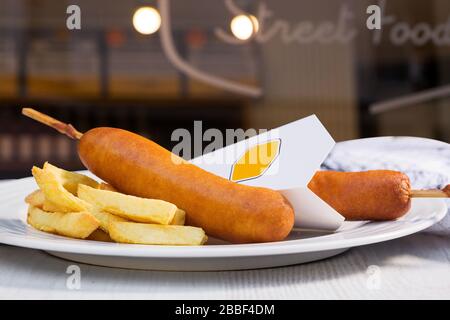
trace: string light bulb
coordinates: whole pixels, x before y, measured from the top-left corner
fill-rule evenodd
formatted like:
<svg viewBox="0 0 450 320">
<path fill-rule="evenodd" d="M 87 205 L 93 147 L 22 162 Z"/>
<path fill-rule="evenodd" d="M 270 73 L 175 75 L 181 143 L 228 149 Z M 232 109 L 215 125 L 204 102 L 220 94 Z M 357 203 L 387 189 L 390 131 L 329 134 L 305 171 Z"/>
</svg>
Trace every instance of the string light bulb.
<svg viewBox="0 0 450 320">
<path fill-rule="evenodd" d="M 241 40 L 248 40 L 254 34 L 258 32 L 259 28 L 259 23 L 256 17 L 252 15 L 238 15 L 233 18 L 230 24 L 231 31 L 235 37 Z"/>
<path fill-rule="evenodd" d="M 132 19 L 133 25 L 137 32 L 146 35 L 152 34 L 158 31 L 161 25 L 161 17 L 159 13 L 155 8 L 148 6 L 144 7 L 141 7 L 136 10 L 134 14 Z"/>
</svg>

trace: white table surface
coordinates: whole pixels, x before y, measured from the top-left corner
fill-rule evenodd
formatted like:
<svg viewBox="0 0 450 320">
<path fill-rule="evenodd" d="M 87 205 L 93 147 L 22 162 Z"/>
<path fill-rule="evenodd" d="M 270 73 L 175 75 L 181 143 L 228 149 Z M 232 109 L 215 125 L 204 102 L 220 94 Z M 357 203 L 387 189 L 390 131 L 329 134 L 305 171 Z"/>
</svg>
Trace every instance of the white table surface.
<svg viewBox="0 0 450 320">
<path fill-rule="evenodd" d="M 336 257 L 308 264 L 269 269 L 221 272 L 169 272 L 116 269 L 86 265 L 77 263 L 81 271 L 81 289 L 72 291 L 65 286 L 69 276 L 66 272 L 67 267 L 75 263 L 50 256 L 44 252 L 4 245 L 0 245 L 0 298 L 19 299 L 173 299 L 432 299 L 450 299 L 450 238 L 427 234 L 418 234 L 383 243 L 354 248 Z"/>
</svg>

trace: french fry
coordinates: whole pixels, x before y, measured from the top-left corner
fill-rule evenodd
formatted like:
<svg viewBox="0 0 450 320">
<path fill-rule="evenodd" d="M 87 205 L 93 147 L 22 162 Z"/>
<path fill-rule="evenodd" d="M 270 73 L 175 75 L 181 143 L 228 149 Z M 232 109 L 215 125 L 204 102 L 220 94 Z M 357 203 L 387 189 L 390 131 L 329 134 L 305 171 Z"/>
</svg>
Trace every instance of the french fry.
<svg viewBox="0 0 450 320">
<path fill-rule="evenodd" d="M 53 165 L 47 162 L 46 161 L 42 169 L 47 171 L 52 172 L 58 180 L 64 187 L 67 190 L 74 195 L 78 194 L 77 193 L 78 185 L 81 184 L 87 185 L 96 188 L 99 186 L 99 183 L 93 179 L 87 176 L 82 174 L 64 170 Z"/>
<path fill-rule="evenodd" d="M 148 224 L 128 222 L 113 222 L 110 226 L 110 236 L 114 241 L 122 243 L 139 244 L 168 245 L 202 245 L 208 240 L 203 229 L 195 227 L 170 225 L 164 225 Z"/>
<path fill-rule="evenodd" d="M 33 206 L 41 209 L 48 212 L 60 212 L 60 206 L 49 201 L 45 197 L 43 191 L 39 189 L 35 191 L 30 194 L 25 198 L 25 202 Z M 128 220 L 100 210 L 91 205 L 86 202 L 87 211 L 93 215 L 100 223 L 100 227 L 104 232 L 108 233 L 109 224 L 113 221 L 123 222 Z"/>
<path fill-rule="evenodd" d="M 100 224 L 100 228 L 106 233 L 109 233 L 109 227 L 112 222 L 124 222 L 128 221 L 127 219 L 117 216 L 107 212 L 103 211 L 98 208 L 94 207 L 96 206 L 92 206 L 89 208 L 89 212 L 98 220 Z"/>
<path fill-rule="evenodd" d="M 62 207 L 56 203 L 54 203 L 46 199 L 45 198 L 42 208 L 44 211 L 53 212 L 66 212 L 66 210 Z"/>
<path fill-rule="evenodd" d="M 94 214 L 95 217 L 100 220 L 101 224 L 100 227 L 106 232 L 108 232 L 108 225 L 110 221 L 130 221 L 103 211 L 99 213 L 99 215 Z M 175 225 L 183 226 L 186 218 L 186 214 L 182 209 L 177 209 L 173 218 L 170 224 Z M 97 188 L 97 189 L 109 191 L 120 192 L 110 184 L 101 181 Z M 106 215 L 110 215 L 109 217 Z"/>
<path fill-rule="evenodd" d="M 41 189 L 39 189 L 34 191 L 25 198 L 25 202 L 28 204 L 38 208 L 42 209 L 45 201 L 45 196 Z"/>
<path fill-rule="evenodd" d="M 97 188 L 101 190 L 105 190 L 110 191 L 118 192 L 118 190 L 114 188 L 114 187 L 107 183 L 101 182 L 98 186 Z"/>
<path fill-rule="evenodd" d="M 65 213 L 51 212 L 47 212 L 30 205 L 28 211 L 28 216 L 27 221 L 30 225 L 39 230 L 75 238 L 83 239 L 89 236 L 93 231 L 97 229 L 99 225 L 99 221 L 93 217 L 89 212 L 71 212 Z"/>
<path fill-rule="evenodd" d="M 155 223 L 167 225 L 172 221 L 178 208 L 174 204 L 161 200 L 141 198 L 110 191 L 95 189 L 85 185 L 79 185 L 78 190 L 78 197 L 83 200 L 99 208 L 102 210 L 132 221 L 148 223 Z"/>
<path fill-rule="evenodd" d="M 57 204 L 51 202 L 45 198 L 45 195 L 42 190 L 38 189 L 39 190 L 36 190 L 30 194 L 25 198 L 25 202 L 33 206 L 41 209 L 48 212 L 61 212 L 61 207 Z"/>
<path fill-rule="evenodd" d="M 175 213 L 174 217 L 170 223 L 170 225 L 184 225 L 185 223 L 185 211 L 180 209 L 177 209 L 177 210 Z"/>
<path fill-rule="evenodd" d="M 98 229 L 94 231 L 85 239 L 89 240 L 96 241 L 111 242 L 115 242 L 110 238 L 109 234 L 100 229 Z"/>
<path fill-rule="evenodd" d="M 51 203 L 51 205 L 44 203 L 44 209 L 61 212 L 69 212 L 86 211 L 88 207 L 86 203 L 65 189 L 62 183 L 52 171 L 41 169 L 37 167 L 32 167 L 32 173 L 37 183 L 44 194 L 46 199 Z"/>
</svg>

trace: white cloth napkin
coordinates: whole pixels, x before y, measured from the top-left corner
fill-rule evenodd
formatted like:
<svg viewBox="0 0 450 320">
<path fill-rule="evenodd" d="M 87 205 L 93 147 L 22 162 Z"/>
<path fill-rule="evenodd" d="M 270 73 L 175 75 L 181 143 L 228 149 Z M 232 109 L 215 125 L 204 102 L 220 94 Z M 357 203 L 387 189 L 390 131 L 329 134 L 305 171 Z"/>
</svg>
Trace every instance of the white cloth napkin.
<svg viewBox="0 0 450 320">
<path fill-rule="evenodd" d="M 450 144 L 430 139 L 407 137 L 382 137 L 378 138 L 361 139 L 337 143 L 333 150 L 323 164 L 322 169 L 326 170 L 349 171 L 359 171 L 379 169 L 386 169 L 402 171 L 409 176 L 413 188 L 418 189 L 441 188 L 450 183 Z M 436 234 L 450 236 L 450 216 L 448 213 L 445 218 L 438 223 L 424 231 Z M 446 200 L 448 208 L 450 208 L 450 201 Z"/>
</svg>

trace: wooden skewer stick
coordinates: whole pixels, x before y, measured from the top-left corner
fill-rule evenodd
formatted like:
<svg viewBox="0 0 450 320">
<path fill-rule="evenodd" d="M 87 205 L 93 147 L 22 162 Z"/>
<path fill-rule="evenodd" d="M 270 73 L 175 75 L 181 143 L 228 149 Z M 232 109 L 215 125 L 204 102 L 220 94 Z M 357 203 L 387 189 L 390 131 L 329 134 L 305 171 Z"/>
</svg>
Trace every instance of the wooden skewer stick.
<svg viewBox="0 0 450 320">
<path fill-rule="evenodd" d="M 40 112 L 35 110 L 31 108 L 22 108 L 22 114 L 39 122 L 51 127 L 55 129 L 61 133 L 66 135 L 72 139 L 77 140 L 81 138 L 83 134 L 75 129 L 71 124 L 67 124 L 60 121 Z"/>
<path fill-rule="evenodd" d="M 83 134 L 75 129 L 71 124 L 67 124 L 60 121 L 40 112 L 35 110 L 31 108 L 22 108 L 22 114 L 39 122 L 51 127 L 55 129 L 61 133 L 66 135 L 72 139 L 77 140 L 81 138 Z M 444 189 L 440 190 L 437 189 L 433 190 L 410 190 L 410 198 L 441 198 L 450 197 L 450 185 L 447 185 Z"/>
<path fill-rule="evenodd" d="M 413 198 L 441 198 L 450 197 L 450 185 L 447 185 L 444 189 L 440 190 L 410 190 L 410 197 Z"/>
</svg>

